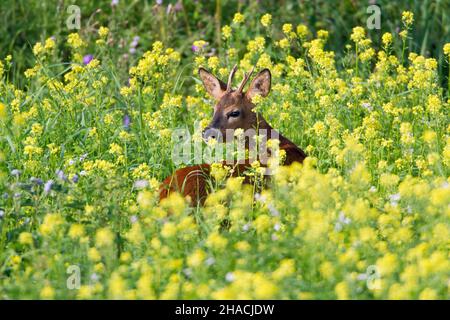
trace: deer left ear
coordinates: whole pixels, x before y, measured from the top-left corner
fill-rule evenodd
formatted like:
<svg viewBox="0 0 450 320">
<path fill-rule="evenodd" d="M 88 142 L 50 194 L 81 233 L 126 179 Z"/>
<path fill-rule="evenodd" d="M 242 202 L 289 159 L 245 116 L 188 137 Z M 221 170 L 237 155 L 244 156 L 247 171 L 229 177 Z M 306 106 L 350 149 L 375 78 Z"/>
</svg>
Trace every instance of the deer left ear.
<svg viewBox="0 0 450 320">
<path fill-rule="evenodd" d="M 246 96 L 250 99 L 254 97 L 255 95 L 259 95 L 263 97 L 265 97 L 269 94 L 271 86 L 271 74 L 269 70 L 270 69 L 264 69 L 258 73 L 251 83 L 247 92 L 246 91 Z"/>
<path fill-rule="evenodd" d="M 212 74 L 205 69 L 203 68 L 199 68 L 199 75 L 207 92 L 213 97 L 217 100 L 219 101 L 226 89 L 226 84 L 224 83 Z"/>
</svg>

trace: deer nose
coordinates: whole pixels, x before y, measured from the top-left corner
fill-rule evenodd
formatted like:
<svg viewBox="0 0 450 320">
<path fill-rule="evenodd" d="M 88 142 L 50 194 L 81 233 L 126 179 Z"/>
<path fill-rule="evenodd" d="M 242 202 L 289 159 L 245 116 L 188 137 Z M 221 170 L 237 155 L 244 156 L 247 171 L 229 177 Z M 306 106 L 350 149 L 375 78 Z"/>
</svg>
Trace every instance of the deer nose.
<svg viewBox="0 0 450 320">
<path fill-rule="evenodd" d="M 221 135 L 220 130 L 207 126 L 203 131 L 203 138 L 206 142 L 207 141 L 210 139 L 214 139 L 218 140 L 219 139 Z"/>
</svg>

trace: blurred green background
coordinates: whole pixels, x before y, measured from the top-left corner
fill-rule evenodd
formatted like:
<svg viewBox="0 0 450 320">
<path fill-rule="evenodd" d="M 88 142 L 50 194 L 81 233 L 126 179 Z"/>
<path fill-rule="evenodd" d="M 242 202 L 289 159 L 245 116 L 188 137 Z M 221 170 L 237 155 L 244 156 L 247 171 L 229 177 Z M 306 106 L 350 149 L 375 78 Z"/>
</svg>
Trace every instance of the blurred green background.
<svg viewBox="0 0 450 320">
<path fill-rule="evenodd" d="M 375 4 L 381 8 L 381 30 L 368 30 L 369 35 L 378 48 L 382 33 L 389 31 L 395 33 L 399 31 L 401 26 L 401 11 L 410 10 L 415 14 L 415 20 L 409 45 L 410 50 L 438 59 L 442 85 L 446 87 L 448 66 L 443 60 L 442 45 L 450 41 L 450 0 L 432 0 L 368 1 L 348 0 L 332 1 L 284 0 L 280 1 L 270 0 L 217 0 L 213 1 L 185 0 L 172 1 L 166 0 L 105 0 L 101 1 L 81 0 L 2 0 L 0 4 L 0 60 L 8 54 L 13 54 L 14 65 L 9 76 L 18 86 L 23 86 L 23 71 L 33 65 L 32 44 L 51 36 L 59 38 L 77 30 L 69 30 L 65 22 L 71 15 L 67 12 L 69 5 L 78 5 L 81 11 L 81 27 L 79 31 L 85 39 L 96 38 L 96 31 L 100 25 L 108 26 L 115 34 L 114 43 L 110 44 L 119 65 L 123 63 L 124 73 L 147 48 L 157 39 L 182 52 L 185 58 L 190 56 L 192 42 L 199 39 L 207 40 L 213 48 L 220 48 L 220 27 L 230 23 L 235 13 L 239 11 L 246 15 L 246 31 L 250 36 L 263 32 L 259 19 L 265 13 L 272 13 L 273 23 L 280 26 L 284 23 L 305 24 L 314 32 L 320 29 L 326 29 L 331 33 L 327 46 L 339 56 L 343 54 L 352 28 L 359 25 L 366 27 L 366 20 L 371 15 L 367 11 L 368 6 Z M 130 46 L 135 36 L 139 36 L 139 46 L 130 52 Z M 63 41 L 59 41 L 59 46 L 63 56 L 68 54 Z"/>
</svg>

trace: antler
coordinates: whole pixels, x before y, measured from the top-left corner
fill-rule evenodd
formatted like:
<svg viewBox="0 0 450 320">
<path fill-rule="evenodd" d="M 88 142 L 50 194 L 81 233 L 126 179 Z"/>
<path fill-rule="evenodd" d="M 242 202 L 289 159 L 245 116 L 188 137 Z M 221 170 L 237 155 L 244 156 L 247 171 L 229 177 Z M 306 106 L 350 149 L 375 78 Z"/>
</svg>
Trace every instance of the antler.
<svg viewBox="0 0 450 320">
<path fill-rule="evenodd" d="M 237 65 L 235 64 L 232 69 L 229 75 L 229 77 L 228 79 L 226 92 L 231 92 L 232 86 L 232 81 L 236 72 L 237 68 Z"/>
<path fill-rule="evenodd" d="M 242 93 L 242 91 L 244 87 L 250 78 L 254 70 L 254 66 L 253 66 L 250 72 L 246 73 L 245 71 L 244 76 L 244 77 L 237 90 L 237 92 Z"/>
</svg>

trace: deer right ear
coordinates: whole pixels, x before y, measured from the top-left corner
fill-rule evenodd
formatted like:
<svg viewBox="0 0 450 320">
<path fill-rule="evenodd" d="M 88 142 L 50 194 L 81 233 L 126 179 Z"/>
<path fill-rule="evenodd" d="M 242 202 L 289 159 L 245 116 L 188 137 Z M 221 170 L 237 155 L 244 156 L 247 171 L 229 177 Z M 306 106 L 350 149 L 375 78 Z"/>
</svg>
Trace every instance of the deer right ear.
<svg viewBox="0 0 450 320">
<path fill-rule="evenodd" d="M 268 69 L 264 69 L 256 75 L 256 76 L 251 83 L 248 90 L 246 94 L 249 99 L 253 98 L 256 95 L 261 95 L 259 96 L 265 97 L 269 94 L 271 86 L 271 74 L 269 70 Z"/>
<path fill-rule="evenodd" d="M 223 94 L 226 90 L 227 85 L 205 69 L 203 68 L 199 68 L 199 76 L 202 81 L 204 86 L 206 90 L 211 96 L 217 100 L 220 100 Z"/>
</svg>

